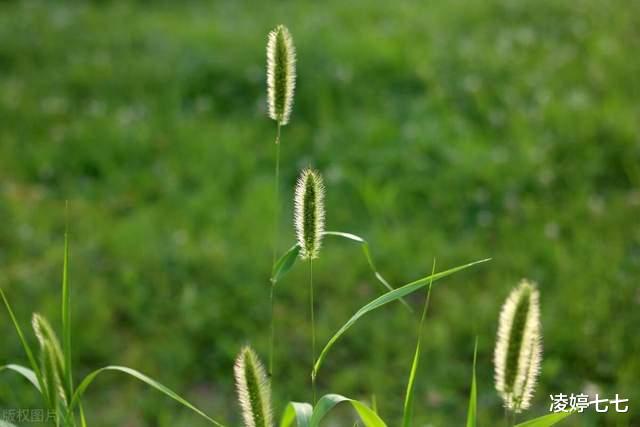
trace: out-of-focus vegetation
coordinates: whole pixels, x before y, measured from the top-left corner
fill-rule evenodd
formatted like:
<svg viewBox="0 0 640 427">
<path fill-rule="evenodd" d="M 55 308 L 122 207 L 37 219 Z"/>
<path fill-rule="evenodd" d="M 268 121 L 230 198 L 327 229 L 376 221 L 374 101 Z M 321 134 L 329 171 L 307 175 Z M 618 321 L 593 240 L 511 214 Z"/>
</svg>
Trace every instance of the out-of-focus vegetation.
<svg viewBox="0 0 640 427">
<path fill-rule="evenodd" d="M 282 133 L 282 195 L 288 202 L 298 169 L 311 164 L 327 178 L 327 228 L 352 231 L 369 239 L 378 268 L 396 286 L 429 273 L 434 256 L 442 269 L 487 256 L 494 257 L 490 264 L 448 278 L 434 286 L 414 404 L 418 425 L 461 426 L 465 418 L 474 338 L 478 334 L 479 425 L 488 425 L 503 413 L 492 383 L 492 355 L 499 305 L 523 275 L 540 283 L 545 354 L 540 385 L 528 418 L 548 412 L 549 394 L 591 392 L 631 399 L 629 415 L 597 414 L 592 410 L 565 423 L 569 426 L 628 426 L 640 424 L 640 287 L 640 2 L 544 1 L 399 2 L 358 0 L 314 2 L 4 2 L 0 4 L 0 282 L 24 325 L 36 309 L 54 320 L 58 315 L 65 200 L 69 200 L 75 365 L 81 374 L 106 363 L 126 364 L 154 376 L 220 419 L 240 423 L 232 385 L 232 358 L 249 341 L 267 360 L 274 125 L 265 115 L 265 45 L 267 32 L 280 22 L 290 27 L 298 49 L 298 86 L 292 120 Z M 318 385 L 321 394 L 331 391 L 358 398 L 384 395 L 383 418 L 398 421 L 417 331 L 417 318 L 397 303 L 371 314 L 342 339 L 325 363 Z M 324 343 L 355 310 L 381 292 L 357 247 L 332 239 L 314 264 L 319 342 Z M 306 270 L 301 263 L 277 288 L 276 312 L 278 329 L 274 394 L 278 413 L 287 400 L 310 400 Z M 205 426 L 200 419 L 133 381 L 106 376 L 86 395 L 85 410 L 96 425 Z M 0 407 L 38 406 L 37 396 L 20 378 L 0 377 Z M 23 360 L 20 346 L 5 313 L 0 315 L 0 363 Z M 281 251 L 293 242 L 290 201 L 283 211 Z M 425 295 L 414 295 L 409 301 L 418 309 Z"/>
</svg>

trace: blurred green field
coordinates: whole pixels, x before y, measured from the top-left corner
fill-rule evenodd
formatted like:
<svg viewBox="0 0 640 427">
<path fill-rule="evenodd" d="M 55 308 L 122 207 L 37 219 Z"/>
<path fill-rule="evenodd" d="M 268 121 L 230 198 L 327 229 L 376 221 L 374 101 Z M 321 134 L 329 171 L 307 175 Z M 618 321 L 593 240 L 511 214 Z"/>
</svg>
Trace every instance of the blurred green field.
<svg viewBox="0 0 640 427">
<path fill-rule="evenodd" d="M 592 391 L 631 399 L 628 415 L 584 413 L 563 426 L 640 426 L 640 62 L 640 2 L 595 0 L 427 2 L 354 1 L 296 2 L 56 2 L 44 1 L 0 2 L 0 280 L 25 328 L 36 309 L 57 322 L 66 204 L 69 200 L 76 377 L 104 364 L 126 364 L 158 378 L 219 419 L 240 424 L 232 379 L 233 357 L 248 342 L 267 360 L 275 123 L 265 118 L 265 45 L 267 32 L 280 22 L 291 28 L 298 51 L 298 86 L 292 119 L 282 135 L 282 251 L 293 241 L 291 195 L 297 172 L 311 164 L 326 175 L 328 229 L 354 232 L 369 239 L 380 271 L 396 286 L 427 274 L 435 257 L 440 269 L 491 256 L 491 263 L 450 277 L 434 286 L 415 403 L 416 426 L 461 426 L 465 419 L 474 337 L 479 335 L 479 425 L 492 426 L 502 419 L 501 403 L 493 388 L 492 354 L 499 308 L 511 287 L 523 276 L 540 282 L 545 355 L 543 369 L 530 417 L 548 412 L 550 394 Z M 417 319 L 396 303 L 366 317 L 335 346 L 319 377 L 319 390 L 365 399 L 376 394 L 383 417 L 398 426 L 417 330 Z M 277 289 L 277 349 L 274 394 L 277 414 L 287 400 L 310 400 L 307 270 L 299 264 Z M 381 293 L 356 245 L 328 239 L 318 262 L 314 263 L 319 342 L 324 343 L 358 307 Z M 207 424 L 157 393 L 116 374 L 103 377 L 87 392 L 88 421 L 101 426 L 198 426 Z M 0 379 L 0 409 L 38 405 L 37 395 L 20 379 L 4 373 Z M 0 363 L 25 360 L 10 322 L 2 309 Z M 419 292 L 409 300 L 418 309 L 425 295 Z"/>
</svg>

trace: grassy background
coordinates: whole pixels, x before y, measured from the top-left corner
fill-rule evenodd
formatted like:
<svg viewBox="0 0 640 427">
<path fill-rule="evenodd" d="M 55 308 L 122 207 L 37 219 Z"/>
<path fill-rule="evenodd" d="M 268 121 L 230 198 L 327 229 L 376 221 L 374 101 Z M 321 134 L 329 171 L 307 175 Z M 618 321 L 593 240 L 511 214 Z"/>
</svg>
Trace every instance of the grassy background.
<svg viewBox="0 0 640 427">
<path fill-rule="evenodd" d="M 282 249 L 293 241 L 290 198 L 298 169 L 311 164 L 325 173 L 327 188 L 328 228 L 353 232 L 369 238 L 379 269 L 397 286 L 429 273 L 434 256 L 442 269 L 491 255 L 492 263 L 452 277 L 434 287 L 417 389 L 415 425 L 462 426 L 466 410 L 474 335 L 479 335 L 479 381 L 481 426 L 496 425 L 503 413 L 492 385 L 492 351 L 500 303 L 523 275 L 540 282 L 545 352 L 542 376 L 531 416 L 547 412 L 550 393 L 592 391 L 632 399 L 629 415 L 596 415 L 592 409 L 566 426 L 640 426 L 640 287 L 640 56 L 640 3 L 633 1 L 535 1 L 407 2 L 323 1 L 319 2 L 125 2 L 67 3 L 38 1 L 0 3 L 0 281 L 25 327 L 33 310 L 58 319 L 65 200 L 69 200 L 76 377 L 107 363 L 126 364 L 153 375 L 219 418 L 239 424 L 232 382 L 232 360 L 242 344 L 251 342 L 266 360 L 268 344 L 268 276 L 270 267 L 274 123 L 266 119 L 264 71 L 266 33 L 279 22 L 289 25 L 298 49 L 298 87 L 291 125 L 282 130 Z M 396 303 L 370 315 L 343 338 L 329 356 L 319 381 L 319 389 L 366 399 L 375 392 L 384 417 L 397 426 L 416 336 L 417 320 Z M 299 264 L 277 290 L 278 341 L 274 390 L 277 413 L 288 399 L 309 400 L 307 269 Z M 331 239 L 315 266 L 320 343 L 325 341 L 361 305 L 381 293 L 357 247 Z M 108 374 L 89 390 L 86 406 L 94 425 L 143 426 L 194 426 L 206 423 L 133 381 Z M 0 408 L 37 405 L 36 396 L 22 380 L 3 373 Z M 17 338 L 2 313 L 0 362 L 24 361 Z M 425 295 L 416 293 L 410 300 L 417 309 Z"/>
</svg>

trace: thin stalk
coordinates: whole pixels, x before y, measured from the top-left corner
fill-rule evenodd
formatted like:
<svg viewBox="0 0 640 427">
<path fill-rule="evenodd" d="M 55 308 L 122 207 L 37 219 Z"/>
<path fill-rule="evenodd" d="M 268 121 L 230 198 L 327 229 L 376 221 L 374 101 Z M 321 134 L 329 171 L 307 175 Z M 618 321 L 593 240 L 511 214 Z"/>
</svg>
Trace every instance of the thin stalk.
<svg viewBox="0 0 640 427">
<path fill-rule="evenodd" d="M 505 407 L 505 418 L 507 427 L 514 427 L 516 424 L 516 416 L 515 412 L 511 411 Z"/>
<path fill-rule="evenodd" d="M 269 356 L 269 366 L 268 373 L 269 377 L 273 377 L 273 368 L 274 358 L 273 354 L 274 350 L 275 323 L 274 314 L 274 294 L 275 284 L 272 279 L 270 290 L 270 324 L 271 322 L 270 329 Z"/>
<path fill-rule="evenodd" d="M 313 275 L 313 260 L 311 259 L 309 260 L 310 272 L 310 290 L 310 310 L 311 322 L 312 362 L 312 369 L 315 364 L 316 358 L 316 346 L 315 325 L 314 302 Z M 316 401 L 316 380 L 315 375 L 312 375 L 312 402 L 315 407 Z"/>
<path fill-rule="evenodd" d="M 274 194 L 275 204 L 274 215 L 273 228 L 274 240 L 273 249 L 272 264 L 275 264 L 278 248 L 279 239 L 278 238 L 278 227 L 279 205 L 279 186 L 280 164 L 280 140 L 281 126 L 278 121 L 277 127 L 276 138 L 275 142 L 276 148 L 276 160 L 275 164 L 274 185 Z"/>
<path fill-rule="evenodd" d="M 419 364 L 421 353 L 421 341 L 424 325 L 428 310 L 433 280 L 430 280 L 426 295 L 425 301 L 418 330 L 417 342 L 412 365 L 408 381 L 403 411 L 403 427 L 410 427 L 412 424 L 412 417 L 415 381 Z M 432 265 L 432 278 L 435 271 L 435 258 Z"/>
<path fill-rule="evenodd" d="M 279 205 L 279 185 L 280 163 L 280 137 L 281 127 L 280 122 L 278 122 L 275 142 L 276 148 L 276 156 L 274 180 L 274 202 L 275 206 L 274 210 L 273 233 L 273 240 L 272 271 L 275 266 L 278 248 L 279 238 L 278 227 Z M 272 277 L 271 283 L 270 296 L 270 323 L 269 362 L 268 373 L 270 377 L 273 375 L 274 355 L 275 326 L 274 309 L 274 294 L 275 282 Z"/>
<path fill-rule="evenodd" d="M 427 292 L 420 323 L 418 333 L 418 340 L 421 341 L 422 334 L 426 317 L 427 316 L 430 300 L 431 291 L 432 287 L 432 281 L 430 281 Z M 432 275 L 435 268 L 435 260 L 433 266 Z"/>
</svg>

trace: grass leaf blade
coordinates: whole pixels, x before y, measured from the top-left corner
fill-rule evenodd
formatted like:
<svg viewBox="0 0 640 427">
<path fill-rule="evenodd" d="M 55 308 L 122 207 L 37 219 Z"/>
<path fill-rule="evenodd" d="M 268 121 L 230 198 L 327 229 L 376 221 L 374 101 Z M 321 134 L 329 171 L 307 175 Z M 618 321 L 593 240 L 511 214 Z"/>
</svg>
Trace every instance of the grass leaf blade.
<svg viewBox="0 0 640 427">
<path fill-rule="evenodd" d="M 274 284 L 276 283 L 292 268 L 296 261 L 300 252 L 300 247 L 298 244 L 294 244 L 282 257 L 280 257 L 274 265 L 273 268 L 271 280 Z"/>
<path fill-rule="evenodd" d="M 65 230 L 64 241 L 64 254 L 62 280 L 62 318 L 63 340 L 64 374 L 65 378 L 64 382 L 67 390 L 67 396 L 70 398 L 73 393 L 73 387 L 71 363 L 71 332 L 70 309 L 70 295 L 68 279 L 69 246 L 68 235 L 68 230 Z"/>
<path fill-rule="evenodd" d="M 337 404 L 344 402 L 349 402 L 356 411 L 366 427 L 386 427 L 386 425 L 382 419 L 371 409 L 361 402 L 336 394 L 327 394 L 320 399 L 316 405 L 311 420 L 310 427 L 319 427 L 322 420 Z"/>
<path fill-rule="evenodd" d="M 370 252 L 370 247 L 368 242 L 363 238 L 354 234 L 350 233 L 334 231 L 325 231 L 323 235 L 335 236 L 344 238 L 360 244 L 364 255 L 371 270 L 376 278 L 387 290 L 392 291 L 394 289 L 379 272 L 376 267 Z M 400 301 L 411 313 L 413 310 L 409 304 L 401 297 Z"/>
<path fill-rule="evenodd" d="M 18 335 L 24 350 L 26 354 L 32 369 L 38 379 L 39 385 L 41 391 L 43 388 L 43 379 L 37 362 L 29 345 L 26 340 L 12 309 L 1 287 L 0 289 L 0 294 Z"/>
<path fill-rule="evenodd" d="M 410 373 L 409 380 L 408 380 L 406 393 L 403 411 L 403 427 L 411 427 L 411 419 L 412 415 L 415 379 L 420 357 L 421 353 L 421 342 L 422 341 L 418 340 L 415 351 Z"/>
<path fill-rule="evenodd" d="M 476 336 L 474 351 L 473 363 L 472 372 L 472 379 L 469 402 L 468 410 L 466 427 L 477 427 L 477 394 L 476 373 L 477 351 L 477 347 L 478 341 Z"/>
<path fill-rule="evenodd" d="M 296 427 L 309 427 L 313 409 L 311 405 L 307 403 L 294 402 L 290 402 L 285 409 L 280 423 L 280 427 L 289 427 L 294 420 L 296 421 Z"/>
<path fill-rule="evenodd" d="M 19 374 L 29 381 L 40 393 L 41 391 L 40 385 L 38 379 L 34 371 L 30 369 L 20 365 L 14 364 L 8 364 L 0 367 L 0 372 L 4 370 L 10 370 L 15 372 Z"/>
<path fill-rule="evenodd" d="M 410 427 L 412 419 L 415 380 L 419 363 L 421 352 L 421 341 L 422 333 L 428 309 L 430 298 L 432 284 L 433 280 L 431 278 L 429 285 L 421 318 L 418 330 L 417 342 L 406 391 L 403 412 L 403 427 Z M 435 258 L 432 267 L 431 276 L 432 278 L 435 271 Z"/>
<path fill-rule="evenodd" d="M 516 427 L 549 427 L 559 422 L 569 416 L 575 412 L 561 412 L 559 413 L 555 413 L 543 416 L 532 420 L 526 421 L 522 423 L 516 425 Z"/>
<path fill-rule="evenodd" d="M 479 264 L 489 261 L 491 258 L 487 258 L 460 266 L 422 278 L 380 296 L 359 309 L 330 339 L 323 349 L 314 366 L 312 375 L 316 376 L 318 371 L 328 352 L 338 339 L 352 326 L 362 317 L 372 311 L 400 298 L 412 293 L 421 288 L 427 285 L 430 281 L 434 281 Z"/>
<path fill-rule="evenodd" d="M 101 373 L 107 371 L 117 371 L 125 373 L 143 382 L 161 392 L 209 421 L 219 427 L 224 427 L 222 424 L 210 417 L 173 391 L 167 387 L 153 379 L 131 368 L 120 366 L 106 366 L 88 374 L 78 386 L 71 401 L 69 410 L 72 411 L 78 403 L 87 388 L 95 379 Z"/>
</svg>

